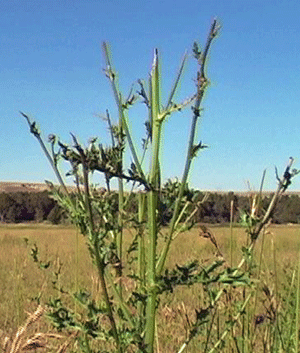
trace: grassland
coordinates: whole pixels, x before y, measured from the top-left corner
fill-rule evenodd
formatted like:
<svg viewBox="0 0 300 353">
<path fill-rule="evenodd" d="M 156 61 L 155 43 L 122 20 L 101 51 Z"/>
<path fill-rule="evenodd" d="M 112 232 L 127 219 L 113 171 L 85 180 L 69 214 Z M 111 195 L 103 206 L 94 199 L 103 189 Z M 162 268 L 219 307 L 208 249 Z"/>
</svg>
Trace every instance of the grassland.
<svg viewBox="0 0 300 353">
<path fill-rule="evenodd" d="M 55 278 L 66 290 L 73 291 L 81 287 L 90 288 L 95 298 L 100 298 L 101 295 L 94 270 L 90 262 L 84 239 L 71 227 L 40 225 L 30 224 L 26 225 L 0 225 L 0 329 L 11 336 L 25 320 L 27 311 L 34 311 L 38 302 L 45 303 L 52 296 L 58 294 L 53 290 L 52 282 Z M 263 246 L 260 274 L 261 282 L 276 294 L 278 303 L 288 293 L 298 258 L 300 241 L 300 226 L 274 226 L 269 228 L 263 238 L 259 240 L 256 246 L 257 259 L 260 259 L 260 251 Z M 176 289 L 175 295 L 164 295 L 160 304 L 160 314 L 157 332 L 160 344 L 156 349 L 160 352 L 176 352 L 186 337 L 190 320 L 194 317 L 196 309 L 203 305 L 205 293 L 200 285 L 192 288 L 180 288 Z M 199 236 L 199 228 L 195 227 L 191 232 L 181 234 L 174 242 L 168 264 L 170 268 L 177 264 L 182 264 L 190 260 L 196 259 L 205 264 L 216 256 L 216 249 L 209 240 Z M 227 260 L 232 259 L 233 265 L 237 265 L 242 257 L 241 248 L 246 241 L 245 231 L 238 227 L 234 227 L 231 234 L 230 227 L 216 226 L 210 228 Z M 35 263 L 30 255 L 35 243 L 37 245 L 40 264 L 45 265 L 50 261 L 50 267 L 42 269 Z M 199 340 L 195 340 L 185 352 L 199 352 Z M 50 324 L 44 321 L 37 330 L 50 330 Z M 262 297 L 256 311 L 264 310 L 265 301 Z M 125 237 L 128 245 L 133 235 L 128 230 Z M 125 284 L 129 288 L 131 284 L 128 280 Z"/>
</svg>

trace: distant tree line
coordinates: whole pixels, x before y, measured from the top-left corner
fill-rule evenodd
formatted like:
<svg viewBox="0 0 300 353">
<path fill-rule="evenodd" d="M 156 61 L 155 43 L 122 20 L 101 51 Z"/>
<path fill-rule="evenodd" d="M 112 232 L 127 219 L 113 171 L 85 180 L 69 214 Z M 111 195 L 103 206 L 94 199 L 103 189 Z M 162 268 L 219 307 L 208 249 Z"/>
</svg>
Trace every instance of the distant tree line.
<svg viewBox="0 0 300 353">
<path fill-rule="evenodd" d="M 62 209 L 51 196 L 47 190 L 42 192 L 24 192 L 0 193 L 0 222 L 9 223 L 32 222 L 48 222 L 54 224 L 58 224 L 67 222 L 66 216 Z M 238 222 L 242 211 L 249 212 L 252 204 L 251 197 L 232 192 L 226 193 L 210 193 L 205 201 L 201 203 L 194 217 L 194 222 L 211 223 L 229 223 L 232 211 L 233 222 Z M 273 216 L 273 223 L 279 224 L 290 223 L 300 223 L 300 194 L 285 194 L 281 199 Z M 173 207 L 172 205 L 174 190 L 173 186 L 169 185 L 170 189 L 161 199 L 159 208 L 160 212 L 161 222 L 164 225 L 168 224 L 172 216 Z M 131 201 L 127 205 L 127 213 L 132 215 L 136 214 L 138 209 L 137 202 L 135 197 L 131 197 Z M 263 209 L 266 209 L 272 197 L 272 193 L 263 196 L 261 201 Z M 205 196 L 205 193 L 197 191 L 197 199 L 200 200 Z M 187 192 L 187 198 L 192 198 L 194 191 Z M 115 203 L 117 208 L 117 201 Z M 231 205 L 233 206 L 231 211 Z"/>
<path fill-rule="evenodd" d="M 206 223 L 225 223 L 230 222 L 231 212 L 231 203 L 233 206 L 232 212 L 233 214 L 233 221 L 237 223 L 240 219 L 241 213 L 245 211 L 249 213 L 253 204 L 253 199 L 250 195 L 236 194 L 233 191 L 228 193 L 211 193 L 208 198 L 208 200 L 203 203 L 199 209 L 196 216 L 196 221 Z M 291 193 L 283 195 L 278 204 L 272 218 L 272 223 L 277 224 L 282 224 L 291 223 L 300 224 L 300 195 Z M 261 209 L 265 211 L 268 207 L 273 196 L 273 194 L 264 194 L 260 202 L 261 202 Z M 258 201 L 256 198 L 256 207 Z"/>
<path fill-rule="evenodd" d="M 24 192 L 0 193 L 0 222 L 11 223 L 29 222 L 32 221 L 39 222 L 48 221 L 54 224 L 57 224 L 63 221 L 64 215 L 61 208 L 50 196 L 48 191 L 41 192 Z"/>
</svg>

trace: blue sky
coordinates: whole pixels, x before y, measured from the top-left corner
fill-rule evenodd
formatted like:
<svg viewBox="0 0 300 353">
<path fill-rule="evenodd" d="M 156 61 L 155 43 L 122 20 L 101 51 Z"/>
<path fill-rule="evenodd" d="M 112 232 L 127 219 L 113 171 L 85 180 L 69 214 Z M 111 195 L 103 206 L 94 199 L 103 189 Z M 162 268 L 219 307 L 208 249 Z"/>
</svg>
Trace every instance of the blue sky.
<svg viewBox="0 0 300 353">
<path fill-rule="evenodd" d="M 35 0 L 11 0 L 0 3 L 0 41 L 1 45 L 0 66 L 0 144 L 0 180 L 41 182 L 55 178 L 35 139 L 29 133 L 25 121 L 17 112 L 22 111 L 38 122 L 45 136 L 53 132 L 70 143 L 70 132 L 76 134 L 81 142 L 86 142 L 90 136 L 99 136 L 100 141 L 107 142 L 107 128 L 97 115 L 103 114 L 108 107 L 113 117 L 117 116 L 108 80 L 103 73 L 104 63 L 101 50 L 101 41 L 109 41 L 112 50 L 114 65 L 118 72 L 121 90 L 126 94 L 134 81 L 140 78 L 147 79 L 155 46 L 160 50 L 163 94 L 166 98 L 181 59 L 187 49 L 190 54 L 194 39 L 204 44 L 212 18 L 217 17 L 222 25 L 221 33 L 212 48 L 207 69 L 211 84 L 203 104 L 204 108 L 197 138 L 210 146 L 195 161 L 190 179 L 190 186 L 205 190 L 247 190 L 247 180 L 253 189 L 258 189 L 263 170 L 267 168 L 266 189 L 273 189 L 276 185 L 274 166 L 282 171 L 291 155 L 296 159 L 295 167 L 300 168 L 300 2 L 292 0 L 218 0 L 196 1 L 166 0 L 139 1 L 101 0 L 51 0 L 47 1 Z M 166 124 L 162 159 L 164 179 L 181 175 L 185 156 L 185 149 L 191 115 L 190 109 L 171 117 Z M 191 54 L 177 101 L 187 98 L 193 91 L 196 66 Z M 141 105 L 131 112 L 130 124 L 140 146 L 146 114 Z M 300 177 L 294 181 L 292 189 L 300 190 Z"/>
</svg>

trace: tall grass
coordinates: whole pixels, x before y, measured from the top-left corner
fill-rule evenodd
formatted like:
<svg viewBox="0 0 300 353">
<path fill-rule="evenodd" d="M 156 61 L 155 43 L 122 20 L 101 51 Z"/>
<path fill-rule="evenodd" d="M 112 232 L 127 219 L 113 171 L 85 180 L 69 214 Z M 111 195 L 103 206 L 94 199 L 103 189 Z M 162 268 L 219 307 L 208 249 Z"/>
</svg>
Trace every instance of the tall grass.
<svg viewBox="0 0 300 353">
<path fill-rule="evenodd" d="M 65 291 L 71 292 L 76 291 L 74 273 L 76 268 L 75 255 L 75 244 L 76 230 L 64 227 L 39 225 L 32 227 L 19 225 L 0 227 L 0 257 L 1 261 L 0 272 L 0 291 L 2 300 L 0 304 L 0 327 L 6 335 L 12 337 L 19 327 L 14 314 L 17 306 L 21 314 L 20 319 L 22 323 L 26 320 L 26 311 L 34 312 L 36 304 L 35 297 L 41 292 L 40 303 L 45 303 L 56 294 L 51 285 L 53 278 L 53 272 L 57 272 L 57 262 L 59 258 L 62 263 L 61 274 L 61 282 Z M 281 304 L 278 308 L 279 325 L 286 334 L 285 352 L 294 352 L 296 325 L 295 327 L 298 254 L 299 232 L 299 226 L 280 226 L 269 228 L 268 232 L 256 243 L 259 251 L 255 257 L 257 264 L 257 277 L 261 282 L 249 304 L 249 309 L 253 317 L 248 323 L 248 327 L 251 344 L 249 351 L 262 351 L 267 328 L 273 325 L 266 311 L 268 304 L 263 288 L 264 284 L 272 291 L 274 287 L 273 260 L 270 256 L 271 242 L 273 237 L 277 260 L 278 299 Z M 160 352 L 178 352 L 180 343 L 185 340 L 189 331 L 189 327 L 195 314 L 194 308 L 205 306 L 206 296 L 201 285 L 197 285 L 190 288 L 180 287 L 176 288 L 173 295 L 166 293 L 161 297 L 157 320 L 157 331 L 160 347 Z M 166 264 L 168 269 L 172 269 L 177 264 L 184 263 L 187 256 L 198 259 L 203 266 L 215 255 L 215 248 L 208 238 L 199 237 L 200 228 L 196 228 L 183 234 L 175 240 Z M 78 270 L 78 278 L 79 286 L 83 288 L 90 288 L 92 294 L 96 301 L 100 300 L 101 292 L 95 270 L 89 262 L 89 255 L 85 247 L 85 238 L 79 238 L 79 245 L 80 266 Z M 17 255 L 25 265 L 20 270 L 19 286 L 24 300 L 15 302 L 16 297 L 10 295 L 10 291 L 7 286 L 14 278 L 14 264 L 10 259 Z M 230 227 L 211 227 L 210 231 L 218 242 L 220 248 L 226 258 L 230 259 Z M 226 318 L 230 310 L 234 311 L 235 305 L 234 301 L 239 291 L 232 289 L 232 298 L 223 298 L 219 306 L 220 324 L 220 337 L 223 332 L 222 326 L 226 324 Z M 51 262 L 49 269 L 41 269 L 29 259 L 30 248 L 35 242 L 39 245 L 41 261 L 47 257 Z M 195 353 L 202 349 L 206 352 L 204 343 L 208 337 L 204 331 L 189 344 L 188 352 Z M 234 257 L 241 256 L 240 249 L 245 243 L 246 239 L 243 228 L 234 227 L 234 232 L 237 243 L 233 253 Z M 38 332 L 53 332 L 49 325 L 40 321 L 28 334 L 33 335 Z M 233 339 L 240 340 L 237 329 L 242 322 L 241 317 L 236 326 L 226 336 L 228 342 L 234 343 Z M 124 234 L 124 250 L 129 247 L 134 236 L 133 230 L 126 230 Z M 129 289 L 130 281 L 126 279 L 125 287 Z M 75 312 L 75 303 L 70 302 L 71 307 Z M 81 307 L 78 303 L 77 313 L 81 313 Z M 0 330 L 0 341 L 5 339 Z M 28 238 L 28 246 L 24 243 L 24 238 Z M 98 350 L 104 344 L 99 341 Z M 223 348 L 218 350 L 224 352 L 228 351 Z M 233 346 L 232 351 L 238 351 Z M 258 324 L 259 320 L 265 320 Z"/>
</svg>

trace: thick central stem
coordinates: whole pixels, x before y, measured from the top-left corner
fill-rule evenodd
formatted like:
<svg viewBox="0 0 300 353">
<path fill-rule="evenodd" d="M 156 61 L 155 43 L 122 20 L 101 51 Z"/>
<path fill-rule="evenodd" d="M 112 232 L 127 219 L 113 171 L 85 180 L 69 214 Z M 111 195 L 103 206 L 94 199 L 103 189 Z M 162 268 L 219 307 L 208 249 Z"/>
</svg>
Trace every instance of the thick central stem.
<svg viewBox="0 0 300 353">
<path fill-rule="evenodd" d="M 160 183 L 159 178 L 160 174 L 159 167 L 159 154 L 161 139 L 161 122 L 159 118 L 160 97 L 159 92 L 159 77 L 158 54 L 156 49 L 151 75 L 151 114 L 152 136 L 152 153 L 149 182 L 151 190 L 148 194 L 148 226 L 149 234 L 147 264 L 147 291 L 148 297 L 146 311 L 146 319 L 145 342 L 147 353 L 153 353 L 154 347 L 155 326 L 156 308 L 157 289 L 156 284 L 157 280 L 156 275 L 156 257 L 157 231 L 157 211 L 158 195 L 160 187 Z"/>
<path fill-rule="evenodd" d="M 156 302 L 157 293 L 156 282 L 156 253 L 157 231 L 156 216 L 156 212 L 149 212 L 149 218 L 148 222 L 149 230 L 149 237 L 148 260 L 148 277 L 147 275 L 148 298 L 146 310 L 146 326 L 145 343 L 147 347 L 147 352 L 151 353 L 153 352 L 153 348 L 155 329 Z M 148 195 L 148 209 L 153 211 L 157 209 L 157 196 L 156 191 L 150 191 Z"/>
</svg>

